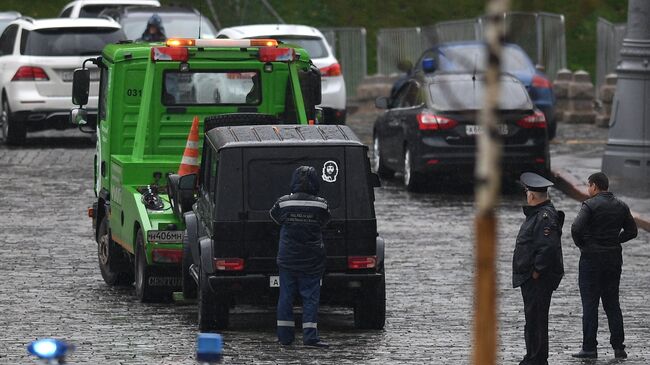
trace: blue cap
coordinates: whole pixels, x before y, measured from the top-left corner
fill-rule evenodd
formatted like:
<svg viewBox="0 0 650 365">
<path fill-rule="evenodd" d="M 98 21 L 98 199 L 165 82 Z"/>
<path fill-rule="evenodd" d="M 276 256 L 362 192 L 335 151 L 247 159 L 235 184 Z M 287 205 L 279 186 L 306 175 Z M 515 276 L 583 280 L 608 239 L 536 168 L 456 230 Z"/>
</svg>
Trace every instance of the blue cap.
<svg viewBox="0 0 650 365">
<path fill-rule="evenodd" d="M 50 338 L 46 338 L 33 341 L 28 345 L 27 350 L 29 353 L 41 359 L 51 360 L 63 358 L 69 350 L 73 348 L 73 347 L 62 341 L 56 339 Z"/>
<path fill-rule="evenodd" d="M 216 362 L 220 360 L 222 356 L 223 346 L 222 336 L 218 334 L 210 333 L 199 333 L 197 337 L 196 354 L 196 360 L 203 362 Z"/>
</svg>

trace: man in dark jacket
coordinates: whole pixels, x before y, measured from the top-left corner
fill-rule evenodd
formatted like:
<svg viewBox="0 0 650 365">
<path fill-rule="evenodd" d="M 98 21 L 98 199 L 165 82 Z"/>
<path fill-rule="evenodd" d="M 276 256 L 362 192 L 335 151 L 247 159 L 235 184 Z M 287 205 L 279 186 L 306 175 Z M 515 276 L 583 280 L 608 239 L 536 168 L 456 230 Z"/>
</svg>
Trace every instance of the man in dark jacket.
<svg viewBox="0 0 650 365">
<path fill-rule="evenodd" d="M 525 320 L 525 330 L 526 355 L 519 365 L 548 365 L 548 317 L 552 293 L 559 285 L 564 273 L 561 243 L 562 228 L 564 221 L 564 213 L 555 209 L 548 196 L 547 188 L 553 185 L 550 181 L 534 173 L 523 173 L 519 180 L 525 185 L 528 205 L 524 207 L 525 221 L 522 225 L 517 237 L 515 250 L 513 256 L 513 288 L 521 287 L 524 304 Z"/>
<path fill-rule="evenodd" d="M 139 41 L 148 42 L 162 42 L 166 41 L 166 37 L 163 25 L 162 20 L 158 14 L 153 14 L 148 20 L 145 31 L 143 33 Z"/>
<path fill-rule="evenodd" d="M 601 299 L 607 317 L 611 336 L 610 343 L 615 351 L 615 358 L 626 358 L 623 323 L 619 300 L 619 286 L 622 267 L 622 248 L 620 244 L 637 237 L 637 227 L 628 206 L 608 191 L 609 183 L 607 176 L 600 172 L 591 175 L 588 179 L 588 191 L 591 198 L 584 202 L 572 226 L 571 233 L 575 244 L 580 248 L 581 254 L 579 266 L 579 284 L 583 310 L 583 340 L 582 351 L 571 356 L 579 358 L 597 358 L 598 305 Z"/>
<path fill-rule="evenodd" d="M 291 194 L 280 197 L 270 211 L 271 218 L 281 226 L 279 247 L 277 259 L 280 277 L 280 293 L 277 311 L 277 331 L 279 342 L 284 345 L 290 345 L 294 339 L 294 327 L 293 304 L 295 292 L 299 292 L 303 305 L 303 343 L 310 346 L 327 347 L 320 339 L 317 328 L 317 317 L 320 298 L 320 284 L 325 268 L 326 255 L 321 230 L 329 221 L 330 215 L 326 200 L 317 196 L 319 189 L 318 175 L 313 167 L 301 166 L 294 171 L 291 183 Z"/>
</svg>

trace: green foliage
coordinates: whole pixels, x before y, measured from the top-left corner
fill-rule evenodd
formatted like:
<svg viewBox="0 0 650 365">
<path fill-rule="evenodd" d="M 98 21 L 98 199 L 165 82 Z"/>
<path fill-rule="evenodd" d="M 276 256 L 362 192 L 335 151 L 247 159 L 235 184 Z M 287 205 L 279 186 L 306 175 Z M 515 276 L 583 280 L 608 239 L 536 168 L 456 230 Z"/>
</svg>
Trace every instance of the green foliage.
<svg viewBox="0 0 650 365">
<path fill-rule="evenodd" d="M 484 12 L 485 0 L 444 0 L 422 1 L 385 0 L 270 0 L 270 2 L 287 23 L 309 24 L 318 27 L 332 27 L 361 26 L 367 28 L 368 54 L 368 65 L 373 72 L 376 64 L 376 33 L 378 29 L 388 27 L 408 27 L 433 24 L 439 21 L 474 17 Z M 523 11 L 541 11 L 564 14 L 566 22 L 568 65 L 571 69 L 585 69 L 593 73 L 595 68 L 596 38 L 596 21 L 599 16 L 613 22 L 624 22 L 627 14 L 627 0 L 512 0 L 512 9 Z M 273 16 L 266 11 L 260 0 L 213 0 L 223 27 L 249 23 L 273 23 L 277 22 Z M 0 10 L 17 10 L 26 15 L 37 17 L 49 17 L 56 16 L 60 10 L 70 0 L 1 0 Z M 186 0 L 181 2 L 202 9 L 204 14 L 211 16 L 204 0 Z M 177 1 L 163 0 L 163 3 L 182 3 Z"/>
</svg>

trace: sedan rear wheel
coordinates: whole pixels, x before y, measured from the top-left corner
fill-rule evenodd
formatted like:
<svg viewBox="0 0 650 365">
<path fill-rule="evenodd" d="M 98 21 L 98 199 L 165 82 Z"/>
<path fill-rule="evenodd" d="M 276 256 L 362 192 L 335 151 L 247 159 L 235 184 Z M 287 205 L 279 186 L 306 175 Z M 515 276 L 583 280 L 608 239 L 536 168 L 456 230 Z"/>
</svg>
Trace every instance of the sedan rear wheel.
<svg viewBox="0 0 650 365">
<path fill-rule="evenodd" d="M 415 192 L 420 191 L 422 187 L 424 179 L 421 173 L 413 170 L 413 155 L 410 149 L 406 146 L 404 153 L 404 161 L 403 180 L 404 184 L 408 191 Z"/>
</svg>

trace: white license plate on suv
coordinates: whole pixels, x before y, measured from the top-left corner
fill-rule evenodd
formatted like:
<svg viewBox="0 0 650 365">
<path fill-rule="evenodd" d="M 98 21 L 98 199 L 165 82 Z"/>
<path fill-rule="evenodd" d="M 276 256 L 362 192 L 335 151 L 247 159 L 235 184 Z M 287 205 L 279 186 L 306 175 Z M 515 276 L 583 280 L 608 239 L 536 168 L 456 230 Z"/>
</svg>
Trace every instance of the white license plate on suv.
<svg viewBox="0 0 650 365">
<path fill-rule="evenodd" d="M 479 125 L 466 125 L 466 134 L 469 136 L 479 135 L 483 134 L 484 130 L 483 126 Z M 502 135 L 507 135 L 508 133 L 508 125 L 504 124 L 499 124 L 501 125 L 498 125 L 499 134 Z"/>
<path fill-rule="evenodd" d="M 169 231 L 151 230 L 147 232 L 147 239 L 149 242 L 166 243 L 182 243 L 184 236 L 184 231 Z"/>
</svg>

